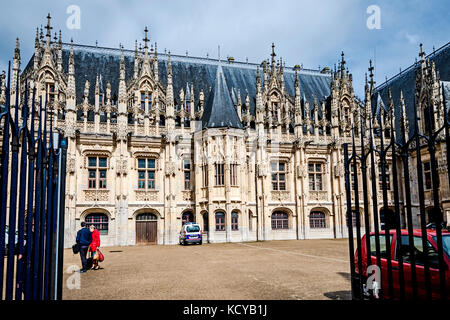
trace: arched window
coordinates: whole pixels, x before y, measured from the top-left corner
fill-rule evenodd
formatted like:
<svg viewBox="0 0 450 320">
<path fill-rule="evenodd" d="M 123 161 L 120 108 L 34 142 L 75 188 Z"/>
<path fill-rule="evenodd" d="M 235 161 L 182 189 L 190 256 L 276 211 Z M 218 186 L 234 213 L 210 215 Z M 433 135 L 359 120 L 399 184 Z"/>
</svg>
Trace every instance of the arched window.
<svg viewBox="0 0 450 320">
<path fill-rule="evenodd" d="M 272 230 L 288 229 L 289 228 L 288 221 L 288 214 L 284 212 L 280 211 L 277 211 L 273 213 L 271 218 L 272 226 Z"/>
<path fill-rule="evenodd" d="M 93 213 L 86 216 L 85 221 L 88 226 L 93 225 L 94 225 L 97 230 L 99 231 L 100 235 L 107 235 L 108 233 L 109 227 L 109 223 L 108 218 L 105 214 L 101 213 Z"/>
<path fill-rule="evenodd" d="M 182 219 L 182 225 L 186 224 L 188 222 L 194 222 L 194 216 L 192 212 L 185 212 L 184 214 L 183 212 Z"/>
<path fill-rule="evenodd" d="M 231 227 L 232 231 L 238 231 L 239 229 L 238 220 L 238 212 L 234 211 L 233 211 L 231 215 Z"/>
<path fill-rule="evenodd" d="M 157 220 L 157 216 L 155 214 L 151 213 L 141 213 L 136 216 L 136 220 L 139 221 L 152 221 Z"/>
<path fill-rule="evenodd" d="M 225 231 L 225 214 L 222 212 L 218 212 L 215 214 L 216 222 L 216 231 Z"/>
<path fill-rule="evenodd" d="M 318 211 L 312 211 L 310 214 L 309 218 L 310 222 L 310 228 L 313 229 L 317 229 L 326 228 L 326 216 L 324 212 Z"/>
</svg>

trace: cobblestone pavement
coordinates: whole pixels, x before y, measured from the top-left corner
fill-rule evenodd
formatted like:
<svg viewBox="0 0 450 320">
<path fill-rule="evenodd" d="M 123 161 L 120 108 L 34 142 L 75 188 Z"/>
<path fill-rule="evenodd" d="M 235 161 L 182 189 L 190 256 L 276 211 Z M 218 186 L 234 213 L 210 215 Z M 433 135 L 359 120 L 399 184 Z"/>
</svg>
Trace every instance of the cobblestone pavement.
<svg viewBox="0 0 450 320">
<path fill-rule="evenodd" d="M 66 249 L 64 259 L 64 299 L 84 299 L 93 300 L 116 299 L 239 299 L 350 299 L 348 240 L 344 239 L 332 240 L 298 240 L 192 245 L 109 247 L 102 248 L 105 258 L 100 270 L 88 272 L 84 274 L 66 272 L 72 267 L 80 265 L 80 257 L 72 253 L 71 249 Z M 75 287 L 79 276 L 79 289 L 68 289 Z"/>
</svg>

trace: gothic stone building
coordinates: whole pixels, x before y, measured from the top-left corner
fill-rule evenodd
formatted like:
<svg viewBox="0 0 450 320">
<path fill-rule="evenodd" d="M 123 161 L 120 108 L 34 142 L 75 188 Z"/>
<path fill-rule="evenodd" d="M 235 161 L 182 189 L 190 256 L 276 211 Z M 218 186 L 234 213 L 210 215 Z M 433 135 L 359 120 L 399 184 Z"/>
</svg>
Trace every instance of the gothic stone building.
<svg viewBox="0 0 450 320">
<path fill-rule="evenodd" d="M 68 148 L 65 223 L 65 244 L 70 247 L 82 220 L 95 224 L 102 233 L 102 245 L 177 244 L 182 222 L 195 221 L 201 225 L 205 241 L 214 242 L 326 238 L 346 237 L 343 143 L 351 141 L 351 127 L 361 127 L 360 112 L 377 108 L 371 97 L 379 95 L 387 100 L 385 90 L 366 83 L 366 100 L 361 103 L 354 95 L 352 78 L 345 66 L 344 54 L 336 70 L 308 70 L 298 66 L 288 69 L 280 58 L 277 62 L 274 46 L 270 58 L 260 64 L 240 63 L 230 57 L 226 61 L 158 53 L 156 42 L 150 46 L 146 28 L 143 46 L 136 45 L 134 50 L 114 49 L 62 43 L 61 34 L 52 38 L 49 18 L 46 33 L 37 29 L 34 55 L 22 71 L 19 42 L 14 53 L 10 101 L 15 101 L 15 94 L 24 92 L 25 82 L 37 90 L 36 103 L 41 102 L 53 116 L 48 119 L 68 137 Z M 399 83 L 394 95 L 400 101 L 423 85 L 436 85 L 440 82 L 433 64 L 430 72 L 423 75 L 427 80 L 415 85 Z M 352 173 L 352 180 L 361 178 L 359 173 Z M 4 101 L 5 79 L 3 75 L 2 96 Z M 436 103 L 443 101 L 436 90 Z M 370 201 L 381 201 L 376 194 Z M 14 81 L 20 73 L 20 82 Z M 447 59 L 440 64 L 448 65 Z"/>
</svg>

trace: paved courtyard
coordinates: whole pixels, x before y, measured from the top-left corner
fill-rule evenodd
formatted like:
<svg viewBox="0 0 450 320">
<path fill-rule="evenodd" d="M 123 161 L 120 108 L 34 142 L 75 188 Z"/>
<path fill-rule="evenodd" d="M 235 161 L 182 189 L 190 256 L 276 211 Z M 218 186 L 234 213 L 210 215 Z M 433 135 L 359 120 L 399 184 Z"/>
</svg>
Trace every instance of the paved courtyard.
<svg viewBox="0 0 450 320">
<path fill-rule="evenodd" d="M 67 289 L 67 282 L 74 284 L 74 275 L 66 271 L 73 265 L 80 266 L 80 257 L 72 253 L 71 249 L 65 250 L 63 299 L 83 299 L 92 300 L 115 299 L 237 299 L 350 299 L 350 291 L 348 247 L 346 238 L 335 240 L 302 240 L 192 245 L 116 247 L 108 247 L 102 248 L 105 258 L 100 270 L 80 274 L 80 289 Z"/>
</svg>

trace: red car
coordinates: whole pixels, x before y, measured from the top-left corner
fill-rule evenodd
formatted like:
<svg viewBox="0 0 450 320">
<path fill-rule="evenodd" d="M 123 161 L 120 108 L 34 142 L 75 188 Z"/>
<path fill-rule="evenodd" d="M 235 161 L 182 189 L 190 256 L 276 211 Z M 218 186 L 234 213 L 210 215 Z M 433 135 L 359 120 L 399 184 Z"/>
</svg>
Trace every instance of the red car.
<svg viewBox="0 0 450 320">
<path fill-rule="evenodd" d="M 413 298 L 412 289 L 410 254 L 408 230 L 403 229 L 401 232 L 401 248 L 397 248 L 397 237 L 396 230 L 390 230 L 390 242 L 391 246 L 389 254 L 391 258 L 392 266 L 392 275 L 393 281 L 394 299 L 400 298 L 399 275 L 399 265 L 398 258 L 401 253 L 403 257 L 403 263 L 405 290 L 405 298 Z M 438 252 L 436 241 L 436 230 L 427 229 L 427 233 L 430 277 L 431 283 L 432 299 L 440 299 L 440 282 Z M 424 258 L 421 233 L 423 232 L 419 229 L 413 231 L 416 266 L 416 279 L 418 296 L 421 300 L 426 298 L 426 294 L 424 268 Z M 388 274 L 387 269 L 387 257 L 385 237 L 385 231 L 380 231 L 379 234 L 381 265 L 381 288 L 385 298 L 389 298 Z M 442 236 L 444 256 L 447 299 L 450 295 L 450 231 L 442 229 Z M 364 285 L 367 278 L 367 263 L 366 234 L 361 238 L 361 244 L 363 277 Z M 375 232 L 370 232 L 371 265 L 377 265 L 375 239 Z M 358 251 L 356 248 L 355 257 L 355 271 L 359 275 L 358 260 Z"/>
</svg>

